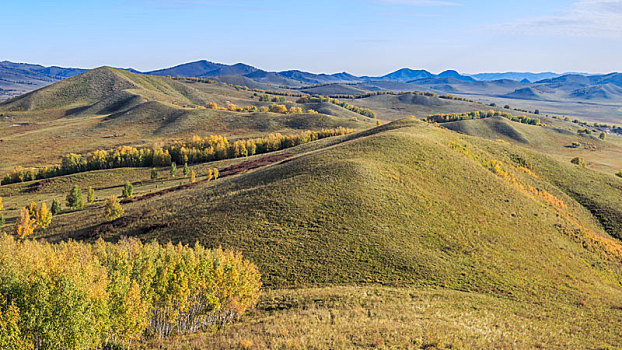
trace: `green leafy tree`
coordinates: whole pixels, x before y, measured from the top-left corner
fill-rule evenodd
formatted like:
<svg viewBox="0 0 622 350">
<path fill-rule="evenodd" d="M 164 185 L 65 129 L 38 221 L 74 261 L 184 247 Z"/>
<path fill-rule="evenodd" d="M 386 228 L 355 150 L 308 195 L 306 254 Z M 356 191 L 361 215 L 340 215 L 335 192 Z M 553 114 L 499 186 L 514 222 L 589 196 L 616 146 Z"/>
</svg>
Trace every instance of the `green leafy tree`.
<svg viewBox="0 0 622 350">
<path fill-rule="evenodd" d="M 67 204 L 70 208 L 78 209 L 82 209 L 84 205 L 82 197 L 82 193 L 78 186 L 74 185 L 71 191 L 67 196 L 66 198 Z"/>
<path fill-rule="evenodd" d="M 190 171 L 187 163 L 185 163 L 183 169 L 183 173 L 184 177 L 187 177 L 188 176 Z"/>
<path fill-rule="evenodd" d="M 151 173 L 151 180 L 156 180 L 158 177 L 158 173 L 156 168 L 152 168 Z"/>
<path fill-rule="evenodd" d="M 172 177 L 175 177 L 177 173 L 177 166 L 175 162 L 174 162 L 171 164 L 171 168 L 170 173 Z"/>
<path fill-rule="evenodd" d="M 55 199 L 54 199 L 51 206 L 51 211 L 53 215 L 58 215 L 61 211 L 61 204 L 59 200 Z"/>
<path fill-rule="evenodd" d="M 93 188 L 91 187 L 89 187 L 87 197 L 87 202 L 90 204 L 94 202 L 95 200 L 95 192 Z"/>
<path fill-rule="evenodd" d="M 113 220 L 123 215 L 124 211 L 120 204 L 120 203 L 119 199 L 115 196 L 110 196 L 106 201 L 105 203 L 104 210 L 105 217 L 109 220 Z"/>
<path fill-rule="evenodd" d="M 0 230 L 5 224 L 5 219 L 3 214 L 1 212 L 0 214 Z"/>
<path fill-rule="evenodd" d="M 606 134 L 605 132 L 601 132 L 599 136 L 599 139 L 604 140 L 606 140 Z"/>
<path fill-rule="evenodd" d="M 125 198 L 132 198 L 133 196 L 133 186 L 129 181 L 127 182 L 126 182 L 122 191 L 122 197 Z"/>
</svg>

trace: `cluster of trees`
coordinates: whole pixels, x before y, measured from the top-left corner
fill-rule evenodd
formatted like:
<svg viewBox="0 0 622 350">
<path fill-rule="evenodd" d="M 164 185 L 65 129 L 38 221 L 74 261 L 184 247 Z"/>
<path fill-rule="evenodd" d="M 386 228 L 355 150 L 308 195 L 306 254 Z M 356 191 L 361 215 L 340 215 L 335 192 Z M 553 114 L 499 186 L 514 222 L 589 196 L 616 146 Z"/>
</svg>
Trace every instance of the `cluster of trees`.
<svg viewBox="0 0 622 350">
<path fill-rule="evenodd" d="M 19 239 L 0 233 L 0 349 L 82 349 L 127 347 L 133 341 L 151 337 L 165 337 L 170 335 L 190 333 L 221 326 L 234 320 L 256 305 L 261 289 L 260 275 L 254 265 L 237 253 L 206 249 L 197 244 L 193 247 L 169 244 L 161 246 L 157 243 L 143 244 L 138 240 L 122 240 L 118 244 L 106 243 L 101 240 L 93 244 L 70 242 L 55 244 Z"/>
<path fill-rule="evenodd" d="M 498 116 L 503 117 L 516 122 L 533 125 L 542 125 L 539 119 L 528 117 L 523 115 L 521 116 L 515 116 L 509 113 L 500 111 L 491 110 L 487 111 L 477 111 L 464 113 L 438 114 L 430 115 L 424 119 L 428 122 L 441 123 L 463 120 L 478 119 L 489 118 Z"/>
<path fill-rule="evenodd" d="M 205 162 L 254 155 L 283 149 L 324 138 L 352 133 L 354 129 L 340 127 L 335 129 L 323 129 L 319 131 L 304 131 L 300 133 L 288 135 L 272 134 L 265 137 L 238 140 L 231 143 L 226 137 L 216 135 L 203 138 L 196 136 L 189 142 L 178 142 L 162 147 L 154 147 L 136 148 L 128 146 L 121 146 L 111 150 L 97 150 L 89 153 L 85 156 L 71 153 L 62 157 L 60 165 L 36 169 L 32 168 L 28 169 L 17 167 L 4 177 L 1 184 L 8 184 L 71 174 L 86 171 L 126 167 L 138 167 L 171 166 L 173 162 L 180 164 Z"/>
<path fill-rule="evenodd" d="M 288 109 L 286 105 L 280 104 L 273 104 L 269 106 L 251 106 L 239 107 L 233 104 L 229 104 L 226 108 L 218 106 L 215 102 L 210 102 L 207 106 L 208 109 L 224 110 L 236 112 L 270 112 L 284 114 L 298 114 L 303 113 L 303 109 L 300 107 L 292 106 Z M 317 113 L 316 111 L 310 110 L 309 113 Z"/>
<path fill-rule="evenodd" d="M 364 116 L 371 118 L 376 118 L 375 113 L 369 109 L 360 107 L 354 106 L 335 98 L 319 96 L 304 96 L 295 101 L 298 103 L 313 103 L 328 102 L 346 109 Z"/>
<path fill-rule="evenodd" d="M 52 217 L 55 211 L 61 211 L 53 205 L 53 211 L 49 209 L 44 201 L 39 206 L 33 201 L 26 207 L 20 210 L 16 225 L 14 227 L 14 234 L 21 238 L 23 238 L 32 235 L 37 228 L 46 229 L 50 224 L 52 220 Z"/>
</svg>

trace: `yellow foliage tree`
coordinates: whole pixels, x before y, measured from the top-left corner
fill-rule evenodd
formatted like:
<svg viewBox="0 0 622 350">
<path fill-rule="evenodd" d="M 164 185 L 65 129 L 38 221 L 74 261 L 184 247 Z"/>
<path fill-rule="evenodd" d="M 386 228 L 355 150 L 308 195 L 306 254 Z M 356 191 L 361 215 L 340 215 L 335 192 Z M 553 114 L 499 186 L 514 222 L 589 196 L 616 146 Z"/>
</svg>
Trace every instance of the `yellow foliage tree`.
<svg viewBox="0 0 622 350">
<path fill-rule="evenodd" d="M 36 214 L 38 210 L 37 204 L 33 201 L 31 201 L 31 203 L 26 207 L 28 210 L 30 216 L 32 217 L 36 217 Z"/>
<path fill-rule="evenodd" d="M 41 227 L 42 229 L 46 229 L 50 224 L 52 219 L 52 215 L 51 211 L 47 208 L 46 202 L 42 202 L 40 207 L 38 209 L 35 217 L 37 226 Z"/>
<path fill-rule="evenodd" d="M 214 179 L 217 179 L 219 176 L 219 172 L 218 168 L 214 168 L 213 171 L 213 175 Z"/>
<path fill-rule="evenodd" d="M 124 211 L 120 204 L 119 199 L 115 196 L 111 196 L 106 200 L 104 209 L 105 213 L 105 217 L 109 220 L 113 220 L 123 215 Z"/>
<path fill-rule="evenodd" d="M 15 234 L 21 238 L 27 237 L 32 234 L 37 226 L 36 220 L 32 218 L 27 208 L 22 208 L 19 213 L 18 221 L 15 227 Z"/>
<path fill-rule="evenodd" d="M 195 183 L 196 181 L 196 175 L 194 170 L 193 169 L 190 173 L 190 179 L 191 183 Z"/>
</svg>

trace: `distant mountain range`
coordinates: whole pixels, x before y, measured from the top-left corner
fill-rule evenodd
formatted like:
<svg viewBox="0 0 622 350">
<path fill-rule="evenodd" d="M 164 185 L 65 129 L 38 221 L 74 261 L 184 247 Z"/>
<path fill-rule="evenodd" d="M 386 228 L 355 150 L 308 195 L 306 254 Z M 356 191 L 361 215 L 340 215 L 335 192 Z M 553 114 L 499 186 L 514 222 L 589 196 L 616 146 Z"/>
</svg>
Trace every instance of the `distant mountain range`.
<svg viewBox="0 0 622 350">
<path fill-rule="evenodd" d="M 242 63 L 230 65 L 201 60 L 163 69 L 146 72 L 140 72 L 130 68 L 125 70 L 141 74 L 162 76 L 207 78 L 233 84 L 263 89 L 287 88 L 300 90 L 307 93 L 330 94 L 393 90 L 397 91 L 414 90 L 422 90 L 440 93 L 473 94 L 519 99 L 542 100 L 578 99 L 585 100 L 608 100 L 622 97 L 622 75 L 615 73 L 603 75 L 590 75 L 579 73 L 568 74 L 519 72 L 462 74 L 454 70 L 448 70 L 436 75 L 428 71 L 403 68 L 382 76 L 356 76 L 345 72 L 333 74 L 318 74 L 296 70 L 270 72 Z M 55 67 L 9 62 L 0 62 L 0 98 L 4 99 L 37 89 L 68 77 L 83 73 L 85 69 Z"/>
</svg>

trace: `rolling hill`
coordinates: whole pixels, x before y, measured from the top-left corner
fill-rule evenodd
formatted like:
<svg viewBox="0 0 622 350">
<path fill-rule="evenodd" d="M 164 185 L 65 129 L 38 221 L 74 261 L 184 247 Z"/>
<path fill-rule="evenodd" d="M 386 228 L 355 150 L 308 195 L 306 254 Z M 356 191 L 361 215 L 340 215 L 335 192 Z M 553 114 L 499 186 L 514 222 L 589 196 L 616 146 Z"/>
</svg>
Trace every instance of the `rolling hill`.
<svg viewBox="0 0 622 350">
<path fill-rule="evenodd" d="M 462 313 L 430 316 L 426 341 L 433 339 L 450 344 L 477 347 L 476 334 L 465 336 L 457 315 L 482 324 L 491 318 L 514 324 L 515 340 L 493 335 L 482 343 L 506 348 L 518 344 L 525 347 L 579 347 L 594 342 L 604 346 L 618 343 L 620 335 L 616 330 L 621 319 L 622 289 L 619 284 L 622 245 L 616 237 L 622 237 L 622 207 L 617 199 L 622 195 L 622 180 L 509 143 L 468 136 L 408 118 L 352 135 L 328 139 L 279 152 L 284 160 L 214 181 L 124 205 L 126 218 L 110 225 L 96 215 L 98 208 L 58 216 L 46 237 L 53 240 L 70 238 L 115 240 L 124 235 L 152 240 L 192 243 L 198 241 L 209 247 L 221 246 L 239 250 L 258 265 L 269 293 L 254 318 L 268 328 L 255 329 L 252 322 L 242 324 L 227 335 L 254 330 L 256 341 L 268 341 L 272 327 L 290 330 L 283 337 L 290 338 L 315 329 L 310 319 L 331 309 L 343 316 L 347 307 L 363 307 L 361 314 L 351 314 L 346 334 L 361 332 L 368 309 L 378 312 L 375 305 L 389 305 L 409 294 L 416 306 L 431 292 L 443 301 L 445 312 L 459 310 L 450 300 L 462 300 L 465 308 L 485 311 L 467 316 Z M 385 314 L 389 333 L 412 329 L 404 320 L 417 315 L 417 311 L 402 308 L 402 312 Z M 358 292 L 385 296 L 383 301 L 359 301 Z M 550 328 L 557 331 L 530 337 L 526 334 Z M 286 323 L 285 317 L 302 317 L 297 326 Z M 457 330 L 443 327 L 444 322 L 456 322 Z M 325 329 L 326 335 L 337 335 L 338 330 Z M 392 343 L 402 338 L 379 337 Z M 206 334 L 207 339 L 220 339 L 218 335 Z M 334 322 L 347 322 L 336 314 Z M 298 287 L 289 292 L 280 288 Z M 395 286 L 393 290 L 375 286 Z"/>
<path fill-rule="evenodd" d="M 343 127 L 366 128 L 376 123 L 361 115 L 328 103 L 313 105 L 321 114 L 300 113 L 295 115 L 287 115 L 264 112 L 244 112 L 205 108 L 211 102 L 223 107 L 228 105 L 266 107 L 273 102 L 261 102 L 254 92 L 237 89 L 223 83 L 210 83 L 137 74 L 108 67 L 101 67 L 12 99 L 0 104 L 0 125 L 4 126 L 0 134 L 0 150 L 7 155 L 0 167 L 3 171 L 16 165 L 29 166 L 56 163 L 62 155 L 71 152 L 83 153 L 94 149 L 147 143 L 166 142 L 195 135 L 220 134 L 230 137 L 251 136 L 279 132 L 287 133 L 299 130 Z M 298 104 L 291 102 L 285 102 L 288 108 Z M 312 107 L 300 105 L 306 111 Z M 42 146 L 47 152 L 37 152 Z M 16 154 L 11 149 L 21 149 Z"/>
</svg>

